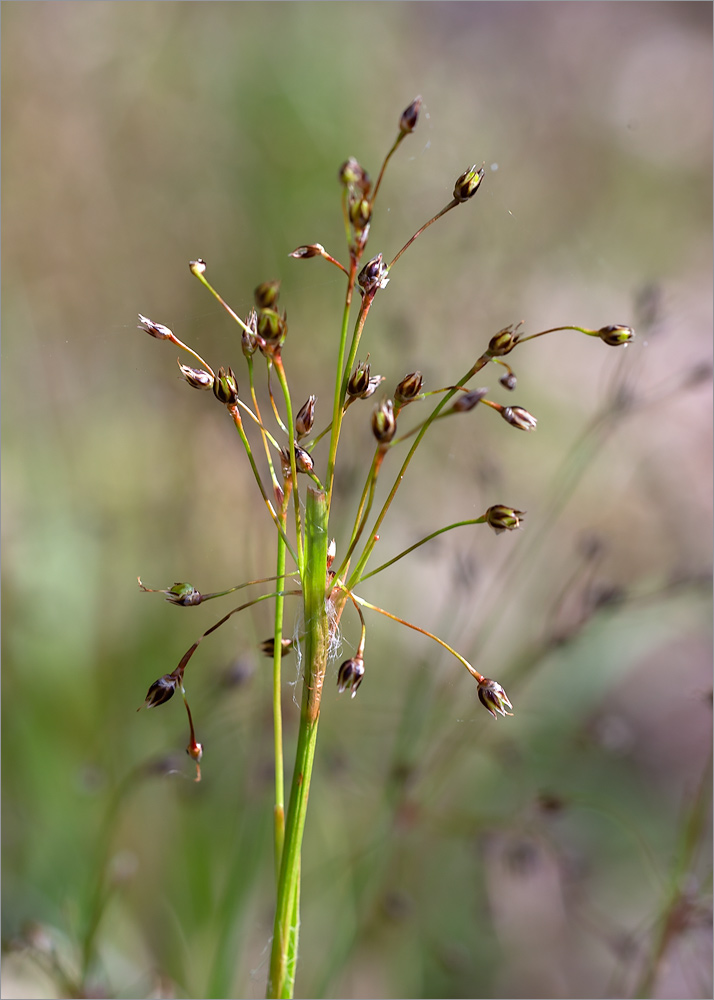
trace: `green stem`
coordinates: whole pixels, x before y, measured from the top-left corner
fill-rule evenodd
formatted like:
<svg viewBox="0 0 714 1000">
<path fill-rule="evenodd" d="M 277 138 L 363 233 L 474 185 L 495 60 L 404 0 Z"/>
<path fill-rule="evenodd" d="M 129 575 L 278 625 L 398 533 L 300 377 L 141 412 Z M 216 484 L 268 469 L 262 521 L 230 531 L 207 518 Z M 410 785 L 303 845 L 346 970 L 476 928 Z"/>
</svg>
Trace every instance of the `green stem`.
<svg viewBox="0 0 714 1000">
<path fill-rule="evenodd" d="M 274 767 L 275 771 L 274 838 L 276 881 L 279 876 L 283 848 L 285 823 L 284 798 L 284 773 L 281 690 L 282 638 L 284 611 L 284 598 L 281 593 L 275 600 L 273 682 Z M 286 547 L 282 537 L 278 535 L 277 542 L 276 575 L 278 580 L 277 591 L 282 592 L 285 585 Z M 283 510 L 280 517 L 284 529 L 286 516 Z"/>
<path fill-rule="evenodd" d="M 488 363 L 489 359 L 484 354 L 447 394 L 439 402 L 422 426 L 403 463 L 397 475 L 392 488 L 379 514 L 360 558 L 348 581 L 348 588 L 352 589 L 361 578 L 362 573 L 368 561 L 377 539 L 378 530 L 387 513 L 397 491 L 403 479 L 409 464 L 417 448 L 429 427 L 439 415 L 441 411 L 451 398 L 480 370 Z"/>
<path fill-rule="evenodd" d="M 298 561 L 298 566 L 303 572 L 303 543 L 301 523 L 300 502 L 297 480 L 297 472 L 295 450 L 295 425 L 289 387 L 279 350 L 273 357 L 273 364 L 279 380 L 285 401 L 288 429 L 291 476 L 293 491 L 293 503 L 295 515 Z"/>
<path fill-rule="evenodd" d="M 441 534 L 458 527 L 477 524 L 482 524 L 486 522 L 485 515 L 475 519 L 471 519 L 453 523 L 437 530 L 426 536 L 394 557 L 360 578 L 360 583 L 387 568 L 413 551 L 422 545 Z"/>
<path fill-rule="evenodd" d="M 304 675 L 300 722 L 295 763 L 285 829 L 285 839 L 280 872 L 267 994 L 267 998 L 290 998 L 293 994 L 299 927 L 299 895 L 301 850 L 314 757 L 322 691 L 329 643 L 329 627 L 325 592 L 326 588 L 328 534 L 328 509 L 326 494 L 308 487 L 305 520 L 305 557 L 303 583 L 305 637 L 304 644 Z"/>
<path fill-rule="evenodd" d="M 343 411 L 343 400 L 342 393 L 345 353 L 350 311 L 357 270 L 357 261 L 352 257 L 343 312 L 338 357 L 336 368 L 336 379 L 333 408 L 333 418 L 330 426 L 332 430 L 327 471 L 328 508 L 331 500 L 338 442 Z M 349 378 L 349 370 L 346 377 Z"/>
</svg>

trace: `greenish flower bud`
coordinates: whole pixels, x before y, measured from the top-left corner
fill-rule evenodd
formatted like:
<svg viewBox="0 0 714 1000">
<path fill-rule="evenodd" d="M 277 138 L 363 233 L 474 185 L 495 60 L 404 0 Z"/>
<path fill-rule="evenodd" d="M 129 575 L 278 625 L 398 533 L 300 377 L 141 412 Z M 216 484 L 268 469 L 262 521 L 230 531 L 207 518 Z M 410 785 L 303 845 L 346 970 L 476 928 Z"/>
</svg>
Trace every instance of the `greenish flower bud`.
<svg viewBox="0 0 714 1000">
<path fill-rule="evenodd" d="M 371 217 L 371 206 L 369 201 L 365 198 L 357 198 L 350 201 L 349 208 L 349 217 L 354 229 L 360 232 L 368 225 Z"/>
<path fill-rule="evenodd" d="M 316 244 L 300 246 L 287 256 L 299 259 L 307 259 L 317 256 L 321 256 L 325 253 L 324 248 L 321 244 L 317 243 Z"/>
<path fill-rule="evenodd" d="M 276 310 L 265 308 L 258 313 L 257 328 L 258 336 L 269 349 L 274 349 L 281 346 L 284 343 L 288 328 L 286 318 L 286 314 L 280 315 Z"/>
<path fill-rule="evenodd" d="M 194 606 L 200 604 L 203 599 L 201 593 L 188 583 L 175 583 L 170 589 L 161 592 L 166 594 L 166 599 L 168 602 L 182 606 Z"/>
<path fill-rule="evenodd" d="M 347 187 L 354 187 L 358 188 L 365 194 L 369 191 L 371 184 L 369 177 L 367 173 L 355 158 L 351 157 L 340 166 L 338 175 L 341 183 Z"/>
<path fill-rule="evenodd" d="M 486 523 L 492 527 L 497 535 L 505 531 L 517 530 L 526 513 L 503 505 L 493 505 L 485 512 Z"/>
<path fill-rule="evenodd" d="M 514 714 L 505 709 L 513 707 L 505 691 L 501 685 L 494 681 L 488 678 L 483 678 L 478 686 L 478 696 L 482 704 L 493 717 L 497 720 L 497 713 L 503 716 L 511 716 Z"/>
<path fill-rule="evenodd" d="M 150 687 L 147 693 L 144 704 L 149 708 L 158 706 L 166 702 L 172 698 L 179 685 L 178 677 L 173 674 L 166 674 L 154 682 Z"/>
<path fill-rule="evenodd" d="M 611 346 L 620 346 L 628 343 L 634 338 L 635 334 L 632 328 L 628 326 L 619 324 L 604 327 L 597 331 L 598 335 L 603 342 Z"/>
<path fill-rule="evenodd" d="M 361 655 L 346 661 L 339 667 L 337 682 L 339 693 L 342 693 L 349 688 L 353 699 L 362 681 L 364 674 L 364 663 Z"/>
<path fill-rule="evenodd" d="M 239 397 L 237 380 L 230 366 L 227 371 L 224 367 L 220 367 L 213 384 L 213 390 L 214 394 L 219 401 L 227 405 L 235 405 L 238 401 Z"/>
<path fill-rule="evenodd" d="M 165 340 L 174 338 L 171 330 L 162 324 L 155 323 L 147 317 L 139 314 L 139 318 L 140 322 L 137 328 L 147 333 L 156 339 Z"/>
<path fill-rule="evenodd" d="M 188 384 L 197 389 L 209 389 L 213 387 L 214 377 L 204 370 L 190 367 L 178 361 L 181 374 Z"/>
<path fill-rule="evenodd" d="M 207 266 L 205 260 L 198 258 L 200 259 L 189 261 L 189 267 L 192 273 L 197 276 L 202 275 L 205 273 Z"/>
<path fill-rule="evenodd" d="M 519 335 L 514 332 L 512 324 L 499 332 L 491 339 L 487 350 L 487 354 L 492 357 L 500 357 L 510 353 L 519 341 Z"/>
<path fill-rule="evenodd" d="M 254 294 L 255 304 L 258 309 L 272 309 L 275 305 L 279 295 L 280 281 L 269 281 L 261 284 L 255 289 Z"/>
<path fill-rule="evenodd" d="M 474 408 L 486 395 L 489 389 L 485 388 L 480 388 L 462 394 L 458 396 L 452 407 L 454 412 L 467 412 Z"/>
<path fill-rule="evenodd" d="M 515 407 L 506 407 L 500 410 L 502 418 L 513 426 L 524 431 L 536 430 L 537 419 L 525 409 L 516 405 Z"/>
<path fill-rule="evenodd" d="M 407 375 L 400 381 L 395 389 L 394 395 L 394 399 L 397 404 L 403 405 L 415 399 L 421 393 L 423 385 L 423 379 L 421 372 L 417 371 Z"/>
<path fill-rule="evenodd" d="M 299 411 L 296 418 L 295 425 L 297 433 L 299 439 L 308 435 L 313 427 L 314 421 L 316 396 L 311 394 L 306 402 Z"/>
<path fill-rule="evenodd" d="M 241 333 L 242 334 L 241 341 L 242 352 L 246 358 L 250 358 L 255 352 L 258 346 L 257 329 L 257 320 L 258 318 L 256 310 L 253 308 L 245 320 L 245 324 L 248 330 L 242 328 Z"/>
<path fill-rule="evenodd" d="M 465 202 L 474 196 L 480 185 L 484 177 L 484 171 L 483 167 L 477 170 L 475 163 L 459 177 L 455 184 L 453 195 L 454 199 L 461 203 Z"/>
<path fill-rule="evenodd" d="M 374 294 L 377 289 L 384 289 L 388 283 L 388 268 L 383 262 L 382 254 L 380 253 L 365 264 L 358 277 L 358 284 L 365 294 Z"/>
<path fill-rule="evenodd" d="M 350 375 L 347 386 L 347 392 L 349 396 L 363 398 L 365 391 L 369 388 L 371 367 L 367 360 L 363 363 L 358 361 L 356 368 Z"/>
<path fill-rule="evenodd" d="M 374 436 L 380 444 L 388 444 L 393 438 L 396 432 L 396 421 L 393 410 L 393 401 L 390 399 L 386 399 L 376 406 L 372 414 L 372 428 Z"/>
<path fill-rule="evenodd" d="M 411 133 L 416 126 L 422 102 L 421 96 L 417 96 L 404 111 L 401 116 L 399 126 L 400 132 L 404 134 Z"/>
</svg>

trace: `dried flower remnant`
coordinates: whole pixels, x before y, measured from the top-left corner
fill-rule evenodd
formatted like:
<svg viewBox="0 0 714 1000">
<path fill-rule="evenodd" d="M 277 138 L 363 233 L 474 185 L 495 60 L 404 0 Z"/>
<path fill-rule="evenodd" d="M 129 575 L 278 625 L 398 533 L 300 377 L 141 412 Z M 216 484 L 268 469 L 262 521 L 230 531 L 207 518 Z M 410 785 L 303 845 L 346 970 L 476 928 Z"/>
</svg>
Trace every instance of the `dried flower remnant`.
<svg viewBox="0 0 714 1000">
<path fill-rule="evenodd" d="M 537 419 L 525 409 L 519 406 L 507 407 L 501 408 L 500 412 L 504 420 L 513 426 L 524 431 L 531 431 L 536 429 Z"/>
<path fill-rule="evenodd" d="M 212 389 L 214 382 L 214 377 L 202 369 L 195 368 L 185 365 L 178 361 L 179 368 L 182 376 L 189 385 L 197 389 Z"/>
<path fill-rule="evenodd" d="M 139 324 L 137 328 L 147 333 L 156 339 L 162 340 L 173 339 L 173 333 L 166 325 L 155 323 L 149 318 L 139 314 Z"/>
</svg>

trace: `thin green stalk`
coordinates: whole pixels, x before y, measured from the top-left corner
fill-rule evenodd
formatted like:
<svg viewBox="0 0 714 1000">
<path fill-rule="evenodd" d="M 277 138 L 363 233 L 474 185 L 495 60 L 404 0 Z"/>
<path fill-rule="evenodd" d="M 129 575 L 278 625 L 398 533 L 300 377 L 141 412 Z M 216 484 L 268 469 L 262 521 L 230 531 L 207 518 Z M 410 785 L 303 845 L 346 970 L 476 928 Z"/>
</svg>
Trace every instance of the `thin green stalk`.
<svg viewBox="0 0 714 1000">
<path fill-rule="evenodd" d="M 392 565 L 416 549 L 439 535 L 458 527 L 477 524 L 482 524 L 486 522 L 485 515 L 475 519 L 470 519 L 450 524 L 433 532 L 370 572 L 361 577 L 360 583 L 375 575 Z"/>
<path fill-rule="evenodd" d="M 348 285 L 344 305 L 336 370 L 336 381 L 334 394 L 333 415 L 331 426 L 332 432 L 331 436 L 327 470 L 327 484 L 328 508 L 330 504 L 332 493 L 337 450 L 341 422 L 343 414 L 342 391 L 345 353 L 350 310 L 356 277 L 357 261 L 352 257 L 348 281 Z"/>
<path fill-rule="evenodd" d="M 275 602 L 273 682 L 274 769 L 275 775 L 274 834 L 275 866 L 276 882 L 279 876 L 284 840 L 285 819 L 284 800 L 284 774 L 281 685 L 282 641 L 284 610 L 284 598 L 281 592 Z M 277 591 L 282 592 L 285 585 L 286 547 L 282 537 L 278 535 L 277 542 L 276 575 L 278 580 Z M 286 512 L 282 511 L 280 517 L 284 529 L 286 521 Z"/>
<path fill-rule="evenodd" d="M 348 581 L 348 586 L 351 590 L 360 579 L 376 542 L 376 538 L 379 528 L 387 513 L 397 491 L 403 479 L 409 464 L 417 448 L 429 427 L 438 416 L 441 411 L 451 398 L 480 370 L 487 364 L 489 359 L 483 355 L 462 378 L 453 389 L 449 391 L 437 405 L 422 426 L 403 463 L 396 477 L 392 488 L 379 514 L 360 558 Z"/>
<path fill-rule="evenodd" d="M 291 475 L 293 490 L 293 503 L 295 514 L 296 534 L 298 558 L 298 566 L 303 573 L 303 544 L 299 493 L 297 481 L 297 472 L 295 452 L 295 426 L 290 392 L 281 356 L 278 350 L 273 357 L 273 364 L 279 379 L 285 402 L 288 426 Z"/>
<path fill-rule="evenodd" d="M 298 741 L 285 829 L 285 839 L 280 873 L 267 994 L 268 998 L 290 998 L 293 994 L 299 927 L 300 857 L 314 757 L 321 698 L 329 643 L 329 626 L 326 601 L 327 550 L 328 544 L 328 507 L 325 493 L 308 487 L 305 517 L 305 568 L 303 578 L 304 624 L 304 678 Z"/>
</svg>

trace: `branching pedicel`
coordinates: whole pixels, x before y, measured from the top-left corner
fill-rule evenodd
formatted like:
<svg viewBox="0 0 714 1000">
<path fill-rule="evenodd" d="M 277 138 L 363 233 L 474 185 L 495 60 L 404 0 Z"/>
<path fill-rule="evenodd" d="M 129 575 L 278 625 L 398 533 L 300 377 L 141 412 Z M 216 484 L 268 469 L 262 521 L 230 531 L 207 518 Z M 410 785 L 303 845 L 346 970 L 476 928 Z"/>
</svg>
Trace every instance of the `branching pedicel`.
<svg viewBox="0 0 714 1000">
<path fill-rule="evenodd" d="M 246 587 L 272 582 L 273 589 L 233 608 L 197 639 L 173 670 L 151 684 L 144 703 L 150 708 L 165 703 L 180 689 L 191 729 L 187 751 L 196 763 L 196 780 L 200 780 L 201 744 L 197 742 L 184 687 L 185 668 L 202 641 L 234 615 L 265 600 L 274 602 L 274 634 L 261 648 L 273 659 L 275 756 L 275 793 L 274 826 L 277 903 L 267 996 L 292 996 L 299 924 L 300 853 L 329 644 L 348 600 L 359 615 L 361 633 L 357 652 L 338 667 L 338 689 L 355 695 L 365 675 L 366 623 L 361 609 L 378 612 L 432 639 L 452 654 L 476 680 L 478 698 L 493 718 L 512 715 L 512 705 L 502 685 L 481 673 L 442 639 L 368 602 L 356 592 L 359 585 L 438 535 L 464 525 L 487 524 L 497 533 L 519 529 L 524 511 L 495 502 L 479 517 L 439 528 L 377 568 L 367 570 L 382 525 L 415 452 L 430 426 L 438 419 L 464 414 L 482 403 L 520 431 L 536 430 L 536 418 L 521 406 L 504 405 L 488 398 L 486 389 L 467 388 L 476 374 L 492 363 L 504 369 L 499 383 L 511 392 L 516 386 L 516 374 L 503 358 L 525 342 L 559 330 L 578 331 L 612 346 L 626 345 L 634 335 L 630 327 L 617 324 L 595 330 L 567 324 L 524 336 L 519 325 L 506 327 L 491 338 L 486 349 L 454 385 L 426 390 L 420 371 L 409 373 L 397 384 L 391 397 L 380 396 L 370 415 L 375 448 L 349 536 L 338 546 L 327 542 L 341 431 L 348 409 L 377 394 L 384 377 L 372 374 L 369 358 L 358 360 L 360 340 L 376 294 L 385 289 L 402 254 L 434 222 L 474 197 L 483 182 L 484 170 L 473 165 L 457 178 L 451 200 L 407 241 L 388 265 L 379 253 L 362 265 L 375 205 L 389 159 L 417 124 L 422 99 L 417 97 L 401 115 L 398 133 L 373 186 L 365 169 L 352 157 L 339 170 L 348 259 L 344 265 L 317 243 L 297 247 L 289 256 L 302 260 L 320 257 L 346 274 L 346 289 L 337 354 L 334 396 L 329 423 L 312 437 L 317 410 L 314 394 L 295 412 L 283 360 L 288 327 L 286 313 L 278 311 L 279 282 L 266 282 L 255 290 L 255 306 L 243 321 L 207 281 L 205 261 L 191 261 L 190 271 L 219 302 L 240 327 L 249 388 L 242 394 L 232 367 L 214 369 L 165 326 L 140 315 L 140 329 L 189 353 L 200 367 L 179 363 L 180 374 L 192 388 L 212 391 L 234 423 L 261 496 L 276 530 L 276 574 L 217 593 L 202 594 L 186 582 L 159 591 L 172 603 L 188 608 Z M 291 794 L 285 815 L 281 702 L 281 657 L 293 642 L 283 636 L 284 599 L 289 596 L 302 600 L 302 659 L 304 666 L 301 718 Z M 369 527 L 377 480 L 395 449 L 407 449 L 387 498 Z M 435 402 L 427 417 L 403 432 L 399 426 L 402 411 L 418 399 Z M 262 356 L 272 412 L 262 414 L 255 389 L 256 355 Z M 255 454 L 243 426 L 246 419 L 258 426 L 263 454 Z M 361 297 L 351 338 L 347 335 L 355 288 Z M 318 443 L 330 435 L 326 456 L 316 457 Z M 310 479 L 302 504 L 298 476 Z M 275 381 L 279 387 L 279 400 L 272 395 Z"/>
</svg>

